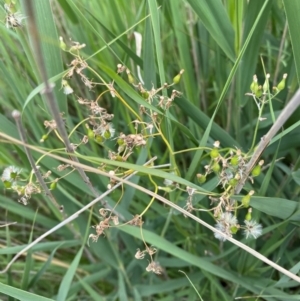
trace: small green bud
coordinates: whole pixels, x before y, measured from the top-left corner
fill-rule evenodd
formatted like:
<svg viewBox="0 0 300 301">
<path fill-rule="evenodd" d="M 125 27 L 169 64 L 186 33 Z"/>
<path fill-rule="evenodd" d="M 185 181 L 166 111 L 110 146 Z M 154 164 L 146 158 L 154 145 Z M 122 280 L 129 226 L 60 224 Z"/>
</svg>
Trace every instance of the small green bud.
<svg viewBox="0 0 300 301">
<path fill-rule="evenodd" d="M 230 226 L 230 230 L 232 234 L 236 234 L 239 228 L 240 227 L 235 226 L 232 226 L 231 228 Z"/>
<path fill-rule="evenodd" d="M 251 197 L 254 193 L 254 192 L 252 189 L 247 195 L 243 197 L 241 201 L 244 207 L 247 208 L 249 207 Z"/>
<path fill-rule="evenodd" d="M 51 183 L 50 186 L 50 190 L 53 190 L 57 188 L 57 181 L 55 181 Z"/>
<path fill-rule="evenodd" d="M 12 187 L 12 182 L 8 181 L 4 180 L 6 181 L 3 181 L 4 186 L 7 190 L 8 189 Z"/>
<path fill-rule="evenodd" d="M 212 170 L 215 172 L 219 172 L 221 168 L 220 164 L 218 163 L 214 163 L 212 167 Z"/>
<path fill-rule="evenodd" d="M 64 42 L 62 37 L 59 38 L 60 42 L 60 45 L 59 45 L 62 50 L 65 51 L 67 46 L 66 45 Z"/>
<path fill-rule="evenodd" d="M 134 79 L 132 75 L 131 74 L 129 69 L 126 70 L 126 71 L 128 78 L 129 83 L 132 84 L 133 84 L 135 80 Z"/>
<path fill-rule="evenodd" d="M 234 178 L 229 180 L 229 185 L 233 186 L 234 187 L 237 185 L 238 181 L 238 180 Z"/>
<path fill-rule="evenodd" d="M 142 94 L 141 94 L 144 99 L 148 99 L 150 94 L 149 93 L 148 91 L 143 91 Z"/>
<path fill-rule="evenodd" d="M 262 86 L 259 86 L 256 91 L 255 94 L 256 97 L 258 98 L 262 96 Z"/>
<path fill-rule="evenodd" d="M 122 162 L 125 160 L 123 160 L 122 156 L 118 155 L 116 157 L 116 161 Z"/>
<path fill-rule="evenodd" d="M 269 88 L 269 82 L 270 74 L 266 74 L 266 78 L 264 83 L 263 86 L 263 92 L 266 93 L 268 92 Z"/>
<path fill-rule="evenodd" d="M 89 128 L 88 127 L 87 135 L 89 139 L 94 139 L 94 134 L 93 130 L 92 130 Z"/>
<path fill-rule="evenodd" d="M 261 171 L 261 167 L 258 165 L 256 166 L 255 166 L 251 172 L 252 176 L 255 177 L 260 175 Z"/>
<path fill-rule="evenodd" d="M 256 94 L 258 87 L 258 82 L 257 77 L 255 74 L 253 77 L 253 81 L 250 86 L 250 89 L 253 94 Z"/>
<path fill-rule="evenodd" d="M 109 139 L 111 136 L 111 134 L 109 130 L 106 130 L 103 135 L 105 139 Z"/>
<path fill-rule="evenodd" d="M 94 140 L 98 143 L 103 143 L 104 139 L 101 135 L 95 135 Z"/>
<path fill-rule="evenodd" d="M 277 85 L 277 89 L 280 91 L 284 89 L 285 87 L 285 83 L 287 76 L 287 74 L 284 74 L 282 79 L 281 82 Z"/>
<path fill-rule="evenodd" d="M 202 184 L 206 182 L 206 176 L 201 174 L 197 174 L 196 176 L 199 183 Z"/>
<path fill-rule="evenodd" d="M 117 144 L 120 146 L 125 144 L 124 139 L 118 138 L 117 140 Z"/>
<path fill-rule="evenodd" d="M 245 217 L 245 220 L 250 221 L 252 218 L 252 213 L 251 215 L 252 211 L 252 208 L 249 208 L 247 213 Z"/>
<path fill-rule="evenodd" d="M 234 155 L 231 159 L 230 162 L 232 166 L 237 166 L 239 162 L 239 156 L 238 155 Z"/>
<path fill-rule="evenodd" d="M 217 148 L 213 148 L 215 149 L 212 149 L 210 153 L 210 157 L 213 159 L 217 158 L 219 156 L 219 152 Z"/>
<path fill-rule="evenodd" d="M 242 201 L 243 206 L 246 208 L 248 208 L 250 203 L 250 200 L 251 196 L 249 195 L 247 195 L 243 197 L 241 203 Z"/>
<path fill-rule="evenodd" d="M 180 82 L 181 76 L 184 72 L 183 68 L 179 73 L 180 74 L 176 75 L 173 79 L 173 83 L 175 84 L 178 84 Z"/>
<path fill-rule="evenodd" d="M 252 176 L 255 177 L 259 175 L 260 175 L 261 171 L 261 167 L 264 163 L 264 160 L 260 160 L 262 161 L 259 161 L 258 165 L 255 166 L 251 172 Z"/>
<path fill-rule="evenodd" d="M 40 142 L 43 142 L 48 139 L 48 135 L 46 133 L 45 136 L 44 134 L 40 140 Z"/>
</svg>

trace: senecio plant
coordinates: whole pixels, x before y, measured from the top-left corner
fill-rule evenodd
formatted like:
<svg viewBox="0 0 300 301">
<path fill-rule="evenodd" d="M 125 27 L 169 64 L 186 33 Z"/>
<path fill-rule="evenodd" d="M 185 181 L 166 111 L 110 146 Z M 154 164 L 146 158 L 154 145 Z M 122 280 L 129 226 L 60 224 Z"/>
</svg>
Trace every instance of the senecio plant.
<svg viewBox="0 0 300 301">
<path fill-rule="evenodd" d="M 93 99 L 75 95 L 77 101 L 86 117 L 77 124 L 68 135 L 72 141 L 74 132 L 82 131 L 82 138 L 79 143 L 74 141 L 72 146 L 75 153 L 79 151 L 82 144 L 94 143 L 101 144 L 106 151 L 108 159 L 112 161 L 126 162 L 140 148 L 147 147 L 147 143 L 150 137 L 161 137 L 170 152 L 171 150 L 161 126 L 167 111 L 174 105 L 174 99 L 182 94 L 172 87 L 179 83 L 184 70 L 180 71 L 173 79 L 171 84 L 165 83 L 159 88 L 146 89 L 143 83 L 137 81 L 126 66 L 118 64 L 116 70 L 117 75 L 124 77 L 150 106 L 139 105 L 139 112 L 135 111 L 122 97 L 114 86 L 114 80 L 108 83 L 93 69 L 89 65 L 80 52 L 85 45 L 74 41 L 69 48 L 60 37 L 60 48 L 71 56 L 69 68 L 65 73 L 61 82 L 61 89 L 66 95 L 75 94 L 72 84 L 72 77 L 77 76 L 89 90 L 93 91 L 95 86 L 100 85 L 107 89 Z M 264 85 L 259 85 L 256 75 L 250 87 L 251 92 L 247 94 L 252 97 L 258 107 L 258 119 L 251 148 L 247 153 L 235 148 L 222 148 L 219 141 L 215 141 L 213 145 L 205 148 L 205 153 L 202 158 L 202 172 L 196 175 L 195 181 L 203 185 L 211 175 L 217 175 L 219 182 L 218 192 L 210 192 L 206 194 L 211 200 L 211 208 L 197 208 L 194 204 L 194 196 L 205 192 L 189 187 L 185 187 L 166 179 L 163 187 L 157 185 L 149 174 L 149 179 L 156 189 L 168 193 L 175 190 L 187 194 L 185 208 L 189 213 L 198 210 L 212 212 L 216 222 L 216 227 L 215 237 L 222 242 L 242 230 L 246 238 L 258 238 L 262 233 L 262 225 L 252 219 L 252 209 L 250 205 L 250 200 L 255 190 L 251 190 L 242 199 L 240 204 L 233 198 L 236 186 L 241 181 L 249 180 L 252 184 L 255 177 L 260 174 L 264 163 L 262 159 L 257 165 L 253 166 L 251 174 L 246 176 L 245 172 L 254 150 L 258 125 L 262 118 L 264 106 L 276 96 L 285 86 L 286 73 L 272 95 L 269 88 L 269 74 L 267 74 Z M 17 167 L 9 166 L 4 170 L 1 178 L 6 188 L 13 190 L 19 195 L 19 202 L 28 206 L 31 195 L 43 192 L 40 185 L 35 179 L 32 171 L 28 179 L 21 179 L 22 170 Z M 140 227 L 142 239 L 143 214 L 150 208 L 154 198 L 141 214 L 137 214 L 130 220 L 121 222 L 117 212 L 117 206 L 121 200 L 122 196 L 113 208 L 103 208 L 99 209 L 100 219 L 98 224 L 93 226 L 94 232 L 88 238 L 94 242 L 112 227 L 119 227 L 126 224 Z M 100 101 L 107 92 L 111 98 L 120 100 L 134 117 L 132 124 L 133 131 L 129 132 L 116 132 L 112 122 L 114 115 L 100 105 Z M 147 253 L 151 261 L 145 270 L 160 274 L 163 270 L 159 263 L 154 261 L 153 256 L 157 251 L 154 246 L 148 246 L 144 240 L 145 250 L 137 249 L 136 259 L 143 259 Z M 60 178 L 52 178 L 51 171 L 41 172 L 50 190 L 55 189 L 59 181 L 74 171 L 74 167 L 67 164 L 62 164 L 56 167 L 57 171 L 64 173 Z M 112 189 L 116 183 L 114 176 L 121 178 L 126 176 L 131 172 L 108 164 L 101 164 L 98 168 L 111 176 L 106 189 Z M 48 139 L 60 138 L 55 120 L 46 120 L 44 124 L 47 131 L 41 138 L 41 143 Z M 7 23 L 9 27 L 14 27 L 19 24 L 11 19 L 19 17 L 7 9 L 8 13 Z M 238 221 L 238 216 L 241 208 L 247 208 L 248 212 L 243 218 L 244 222 L 241 226 Z M 97 78 L 97 82 L 88 78 L 86 70 Z M 107 145 L 107 141 L 115 141 L 115 147 L 111 148 Z M 36 162 L 37 167 L 45 155 Z M 160 110 L 150 110 L 154 106 Z M 176 169 L 169 172 L 177 174 Z"/>
</svg>

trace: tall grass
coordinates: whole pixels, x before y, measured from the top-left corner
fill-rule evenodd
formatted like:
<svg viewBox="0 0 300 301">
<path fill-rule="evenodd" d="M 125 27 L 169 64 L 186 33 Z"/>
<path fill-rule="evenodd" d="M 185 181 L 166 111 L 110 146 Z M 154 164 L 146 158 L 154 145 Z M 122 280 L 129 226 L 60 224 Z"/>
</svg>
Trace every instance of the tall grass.
<svg viewBox="0 0 300 301">
<path fill-rule="evenodd" d="M 137 1 L 133 0 L 71 1 L 21 1 L 14 3 L 2 3 L 0 32 L 3 42 L 0 46 L 1 98 L 0 117 L 2 192 L 0 198 L 1 214 L 1 253 L 0 295 L 3 300 L 283 300 L 299 300 L 299 186 L 299 119 L 298 98 L 300 44 L 298 37 L 300 3 L 295 0 L 273 1 L 207 0 Z M 279 121 L 293 113 L 283 125 Z M 283 108 L 295 104 L 287 113 Z M 27 17 L 21 20 L 17 11 Z M 280 130 L 268 131 L 279 125 Z M 139 44 L 138 32 L 143 39 Z"/>
</svg>

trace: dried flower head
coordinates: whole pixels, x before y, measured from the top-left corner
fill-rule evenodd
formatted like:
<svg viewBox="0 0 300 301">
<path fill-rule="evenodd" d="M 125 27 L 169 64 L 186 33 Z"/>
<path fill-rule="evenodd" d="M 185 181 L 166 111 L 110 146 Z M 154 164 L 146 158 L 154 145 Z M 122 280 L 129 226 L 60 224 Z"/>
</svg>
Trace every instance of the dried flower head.
<svg viewBox="0 0 300 301">
<path fill-rule="evenodd" d="M 163 269 L 158 262 L 153 261 L 146 267 L 146 271 L 148 272 L 152 272 L 156 274 L 161 274 L 163 271 Z"/>
</svg>

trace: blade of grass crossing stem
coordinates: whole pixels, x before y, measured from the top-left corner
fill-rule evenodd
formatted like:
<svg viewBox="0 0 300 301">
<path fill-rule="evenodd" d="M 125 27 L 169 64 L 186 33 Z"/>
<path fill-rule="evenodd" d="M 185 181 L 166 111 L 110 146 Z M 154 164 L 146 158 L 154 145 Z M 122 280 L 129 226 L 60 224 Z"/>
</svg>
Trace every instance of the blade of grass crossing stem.
<svg viewBox="0 0 300 301">
<path fill-rule="evenodd" d="M 89 216 L 88 221 L 86 225 L 86 231 L 82 241 L 83 242 L 82 246 L 79 250 L 66 273 L 61 282 L 56 300 L 57 301 L 64 301 L 66 300 L 75 274 L 81 258 L 87 239 L 89 231 L 89 226 L 91 222 L 92 213 L 91 209 Z"/>
<path fill-rule="evenodd" d="M 34 7 L 37 27 L 39 31 L 40 38 L 42 43 L 42 53 L 44 61 L 46 68 L 48 78 L 54 77 L 64 71 L 63 66 L 61 54 L 61 50 L 58 45 L 59 45 L 59 39 L 56 28 L 53 16 L 52 11 L 51 5 L 49 0 L 45 0 L 43 1 L 32 1 L 32 4 Z M 60 110 L 62 113 L 63 111 L 66 115 L 68 111 L 66 96 L 60 89 L 60 85 L 56 85 L 53 91 Z M 41 83 L 39 71 L 35 70 L 36 76 Z M 22 0 L 22 6 L 25 7 L 26 5 L 26 1 Z M 32 37 L 29 33 L 29 37 L 32 38 Z"/>
<path fill-rule="evenodd" d="M 66 273 L 61 282 L 56 300 L 59 301 L 64 301 L 67 299 L 68 293 L 70 289 L 74 275 L 75 275 L 77 267 L 78 267 L 82 254 L 84 247 L 84 245 L 83 245 L 78 252 L 75 257 Z"/>
<path fill-rule="evenodd" d="M 205 131 L 201 140 L 199 146 L 200 147 L 206 146 L 209 135 L 213 122 L 215 116 L 230 86 L 230 84 L 237 70 L 239 64 L 247 48 L 258 23 L 268 2 L 267 0 L 263 6 L 254 23 L 252 29 L 251 29 L 245 42 L 229 75 L 225 85 L 220 96 L 219 100 L 213 115 L 210 120 Z M 204 150 L 200 150 L 196 152 L 188 170 L 186 177 L 187 180 L 191 180 L 194 176 L 199 165 L 200 159 Z"/>
<path fill-rule="evenodd" d="M 48 298 L 43 297 L 35 294 L 30 293 L 20 289 L 0 283 L 0 292 L 5 295 L 15 298 L 19 300 L 26 301 L 55 301 L 55 300 Z"/>
<path fill-rule="evenodd" d="M 234 36 L 235 34 L 227 14 L 225 9 L 222 3 L 222 1 L 218 0 L 210 1 L 212 0 L 204 0 L 200 1 L 196 0 L 188 0 L 188 2 L 191 6 L 211 35 L 216 42 L 233 63 L 235 59 L 234 46 Z"/>
<path fill-rule="evenodd" d="M 119 300 L 122 301 L 128 301 L 126 289 L 126 287 L 122 272 L 120 271 L 118 271 L 118 290 Z"/>
<path fill-rule="evenodd" d="M 34 286 L 41 278 L 44 274 L 48 268 L 49 267 L 50 267 L 52 259 L 53 259 L 56 252 L 64 243 L 60 243 L 51 253 L 47 260 L 40 269 L 34 276 L 30 281 L 27 287 L 27 291 L 28 290 Z"/>
<path fill-rule="evenodd" d="M 300 49 L 299 31 L 300 25 L 299 13 L 300 11 L 300 2 L 296 0 L 283 0 L 283 2 L 287 19 L 288 23 L 290 37 L 293 49 L 295 63 L 297 75 L 298 83 L 300 86 L 300 55 L 299 57 Z"/>
</svg>

